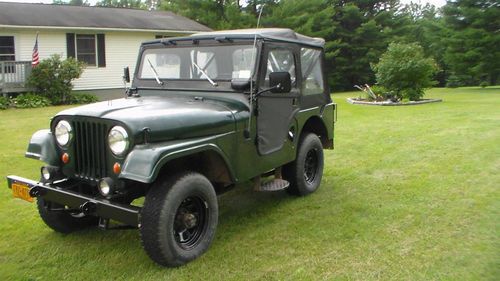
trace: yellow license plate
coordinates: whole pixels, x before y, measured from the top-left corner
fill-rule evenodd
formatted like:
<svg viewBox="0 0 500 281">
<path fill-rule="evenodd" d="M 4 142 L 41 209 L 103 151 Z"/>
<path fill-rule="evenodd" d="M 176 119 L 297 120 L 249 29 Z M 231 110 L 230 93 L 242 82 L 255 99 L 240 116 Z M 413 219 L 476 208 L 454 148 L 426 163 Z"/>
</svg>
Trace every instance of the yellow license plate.
<svg viewBox="0 0 500 281">
<path fill-rule="evenodd" d="M 34 202 L 34 198 L 29 195 L 29 193 L 30 187 L 26 184 L 19 182 L 14 182 L 16 183 L 12 183 L 12 189 L 13 197 L 18 198 L 25 200 L 29 202 Z"/>
</svg>

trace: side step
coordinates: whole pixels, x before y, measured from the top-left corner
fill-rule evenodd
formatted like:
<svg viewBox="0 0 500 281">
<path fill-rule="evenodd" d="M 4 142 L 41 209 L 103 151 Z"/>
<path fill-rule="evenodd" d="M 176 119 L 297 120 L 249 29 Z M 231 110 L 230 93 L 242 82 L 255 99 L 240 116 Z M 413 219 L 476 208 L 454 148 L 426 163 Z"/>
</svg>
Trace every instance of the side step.
<svg viewBox="0 0 500 281">
<path fill-rule="evenodd" d="M 290 183 L 288 181 L 281 179 L 275 179 L 271 180 L 261 184 L 260 186 L 256 186 L 255 190 L 258 191 L 265 191 L 269 192 L 283 190 L 289 187 Z"/>
</svg>

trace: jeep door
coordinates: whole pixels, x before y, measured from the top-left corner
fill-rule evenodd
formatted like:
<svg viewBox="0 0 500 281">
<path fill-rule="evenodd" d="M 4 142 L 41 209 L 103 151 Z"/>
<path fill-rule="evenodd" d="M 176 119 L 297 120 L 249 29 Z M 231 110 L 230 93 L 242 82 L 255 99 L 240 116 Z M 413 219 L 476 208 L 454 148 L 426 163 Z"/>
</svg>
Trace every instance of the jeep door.
<svg viewBox="0 0 500 281">
<path fill-rule="evenodd" d="M 294 131 L 295 123 L 294 118 L 299 109 L 298 101 L 300 92 L 298 86 L 301 83 L 298 80 L 297 61 L 298 49 L 296 45 L 282 43 L 278 44 L 269 43 L 264 45 L 263 62 L 263 68 L 261 68 L 261 73 L 259 89 L 261 90 L 269 88 L 269 75 L 273 72 L 289 72 L 291 77 L 292 87 L 290 93 L 278 93 L 266 92 L 259 96 L 257 102 L 257 144 L 259 155 L 268 155 L 281 149 L 287 141 L 290 131 Z M 283 163 L 275 163 L 279 165 Z"/>
</svg>

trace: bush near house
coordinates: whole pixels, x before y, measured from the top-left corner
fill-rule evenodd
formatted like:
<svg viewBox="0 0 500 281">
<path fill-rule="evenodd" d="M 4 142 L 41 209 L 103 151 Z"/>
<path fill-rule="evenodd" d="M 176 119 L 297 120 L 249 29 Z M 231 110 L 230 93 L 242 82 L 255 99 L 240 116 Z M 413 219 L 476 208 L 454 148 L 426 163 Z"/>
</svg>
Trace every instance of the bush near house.
<svg viewBox="0 0 500 281">
<path fill-rule="evenodd" d="M 17 97 L 6 97 L 0 96 L 0 110 L 4 110 L 10 108 L 35 108 L 44 107 L 52 105 L 52 102 L 47 98 L 39 94 L 35 93 L 26 93 L 18 95 Z M 93 94 L 89 93 L 79 93 L 71 92 L 67 99 L 67 104 L 87 104 L 97 102 L 99 101 L 98 97 Z"/>
<path fill-rule="evenodd" d="M 395 43 L 391 43 L 386 51 L 381 57 L 377 64 L 372 65 L 378 84 L 384 87 L 396 97 L 399 99 L 408 99 L 414 101 L 421 99 L 424 95 L 424 90 L 435 84 L 432 78 L 437 69 L 436 65 L 433 59 L 424 57 L 423 49 L 416 43 L 407 44 Z"/>
<path fill-rule="evenodd" d="M 27 80 L 28 87 L 32 88 L 34 92 L 22 94 L 12 99 L 4 97 L 0 97 L 0 109 L 6 109 L 10 107 L 23 108 L 32 108 L 43 107 L 51 105 L 70 104 L 83 104 L 97 102 L 98 98 L 94 95 L 89 93 L 72 93 L 73 86 L 71 82 L 81 76 L 85 65 L 71 57 L 63 61 L 59 55 L 52 55 L 50 58 L 42 60 L 38 66 L 34 68 Z"/>
<path fill-rule="evenodd" d="M 36 94 L 30 93 L 26 93 L 20 95 L 13 99 L 14 107 L 19 108 L 36 108 L 43 107 L 51 105 L 51 104 L 50 100 L 45 97 Z"/>
<path fill-rule="evenodd" d="M 68 103 L 71 104 L 87 104 L 97 102 L 99 101 L 98 97 L 90 93 L 76 93 L 72 92 Z"/>
<path fill-rule="evenodd" d="M 70 97 L 73 86 L 71 82 L 81 76 L 84 68 L 84 63 L 80 62 L 73 58 L 68 58 L 62 61 L 59 55 L 52 55 L 50 58 L 42 60 L 38 66 L 34 68 L 27 82 L 29 87 L 34 89 L 37 94 L 47 98 L 53 105 L 66 104 L 70 103 L 71 99 Z"/>
<path fill-rule="evenodd" d="M 10 105 L 10 99 L 6 97 L 2 96 L 0 96 L 0 109 L 7 109 Z"/>
</svg>

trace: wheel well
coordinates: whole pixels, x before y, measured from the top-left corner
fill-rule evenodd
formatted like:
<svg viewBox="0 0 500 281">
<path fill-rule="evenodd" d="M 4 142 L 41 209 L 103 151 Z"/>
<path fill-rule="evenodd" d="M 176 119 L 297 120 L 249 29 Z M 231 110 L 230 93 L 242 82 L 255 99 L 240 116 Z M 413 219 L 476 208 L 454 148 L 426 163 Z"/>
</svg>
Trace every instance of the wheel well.
<svg viewBox="0 0 500 281">
<path fill-rule="evenodd" d="M 213 184 L 217 193 L 225 192 L 225 188 L 232 184 L 233 182 L 230 172 L 225 161 L 217 152 L 210 150 L 204 151 L 174 159 L 166 163 L 161 169 L 158 174 L 158 178 L 170 175 L 179 172 L 189 170 L 203 174 Z"/>
<path fill-rule="evenodd" d="M 313 116 L 307 120 L 302 129 L 301 135 L 304 135 L 304 133 L 313 133 L 317 135 L 320 139 L 324 148 L 332 148 L 333 144 L 332 140 L 329 140 L 327 130 L 321 118 L 317 116 Z"/>
</svg>

